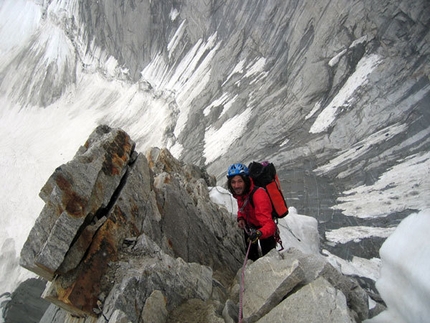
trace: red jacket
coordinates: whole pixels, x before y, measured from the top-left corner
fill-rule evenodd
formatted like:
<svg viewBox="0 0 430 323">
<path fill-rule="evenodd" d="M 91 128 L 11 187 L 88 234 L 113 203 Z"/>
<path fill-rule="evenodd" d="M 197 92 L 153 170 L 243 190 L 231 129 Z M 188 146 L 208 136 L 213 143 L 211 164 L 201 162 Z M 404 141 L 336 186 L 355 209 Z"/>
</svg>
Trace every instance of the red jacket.
<svg viewBox="0 0 430 323">
<path fill-rule="evenodd" d="M 276 225 L 272 217 L 272 207 L 270 199 L 266 191 L 262 188 L 258 188 L 254 193 L 252 198 L 254 207 L 252 205 L 250 201 L 248 200 L 250 192 L 254 189 L 255 186 L 251 179 L 251 185 L 249 193 L 245 195 L 232 195 L 237 199 L 238 207 L 238 211 L 237 220 L 243 219 L 249 228 L 249 226 L 254 227 L 262 232 L 261 239 L 265 239 L 270 237 L 274 235 L 276 231 Z M 246 200 L 248 201 L 242 211 L 241 210 Z"/>
</svg>

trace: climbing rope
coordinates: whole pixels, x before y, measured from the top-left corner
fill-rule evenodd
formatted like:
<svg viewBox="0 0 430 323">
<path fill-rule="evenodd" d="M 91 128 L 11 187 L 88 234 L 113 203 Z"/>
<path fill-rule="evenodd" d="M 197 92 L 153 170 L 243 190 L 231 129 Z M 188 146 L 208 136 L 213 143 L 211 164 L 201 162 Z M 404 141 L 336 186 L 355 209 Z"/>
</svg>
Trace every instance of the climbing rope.
<svg viewBox="0 0 430 323">
<path fill-rule="evenodd" d="M 245 270 L 251 245 L 252 242 L 250 241 L 248 245 L 247 253 L 246 254 L 243 265 L 242 269 L 240 285 L 240 290 L 239 299 L 240 297 L 239 304 L 239 316 L 238 323 L 242 323 L 243 303 L 244 283 Z"/>
</svg>

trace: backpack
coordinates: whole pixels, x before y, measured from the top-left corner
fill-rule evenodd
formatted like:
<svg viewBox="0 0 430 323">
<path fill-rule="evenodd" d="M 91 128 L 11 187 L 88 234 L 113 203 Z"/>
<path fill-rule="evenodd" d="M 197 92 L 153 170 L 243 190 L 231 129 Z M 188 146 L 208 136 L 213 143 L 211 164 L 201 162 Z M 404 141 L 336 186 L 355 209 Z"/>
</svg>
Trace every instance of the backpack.
<svg viewBox="0 0 430 323">
<path fill-rule="evenodd" d="M 268 194 L 270 199 L 272 203 L 273 210 L 272 215 L 274 219 L 283 218 L 288 214 L 288 207 L 283 195 L 279 179 L 276 173 L 275 166 L 271 162 L 265 161 L 261 163 L 257 162 L 251 162 L 248 167 L 249 171 L 249 175 L 253 180 L 256 187 L 253 190 L 250 195 L 250 202 L 252 206 L 254 206 L 253 202 L 252 197 L 255 191 L 259 187 L 264 188 Z"/>
</svg>

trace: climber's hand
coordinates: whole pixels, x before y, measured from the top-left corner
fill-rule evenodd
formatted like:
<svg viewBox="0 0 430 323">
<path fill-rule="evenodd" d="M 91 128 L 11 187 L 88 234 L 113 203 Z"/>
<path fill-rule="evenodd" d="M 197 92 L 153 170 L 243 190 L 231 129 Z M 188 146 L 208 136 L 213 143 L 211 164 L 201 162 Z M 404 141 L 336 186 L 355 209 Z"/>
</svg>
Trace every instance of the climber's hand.
<svg viewBox="0 0 430 323">
<path fill-rule="evenodd" d="M 253 243 L 254 244 L 256 243 L 262 234 L 261 231 L 257 230 L 253 230 L 250 234 L 248 240 L 249 241 Z"/>
</svg>

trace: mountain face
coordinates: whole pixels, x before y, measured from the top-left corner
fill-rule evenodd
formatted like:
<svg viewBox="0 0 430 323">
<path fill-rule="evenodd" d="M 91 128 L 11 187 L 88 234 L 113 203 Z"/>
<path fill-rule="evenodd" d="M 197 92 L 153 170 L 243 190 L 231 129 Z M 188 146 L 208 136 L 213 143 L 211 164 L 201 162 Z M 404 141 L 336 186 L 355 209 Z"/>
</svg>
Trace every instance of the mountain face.
<svg viewBox="0 0 430 323">
<path fill-rule="evenodd" d="M 270 159 L 276 166 L 289 204 L 295 206 L 301 214 L 311 215 L 318 220 L 321 233 L 344 226 L 391 227 L 412 211 L 428 208 L 430 119 L 429 48 L 430 4 L 427 0 L 399 1 L 256 1 L 109 1 L 37 1 L 11 0 L 0 3 L 1 26 L 0 95 L 3 109 L 44 114 L 58 110 L 74 119 L 81 115 L 92 122 L 122 128 L 135 140 L 138 152 L 155 146 L 168 148 L 174 156 L 182 161 L 198 165 L 215 175 L 220 185 L 224 184 L 226 167 L 231 163 Z M 331 240 L 324 244 L 325 248 L 346 258 L 356 255 L 367 258 L 376 257 L 383 237 L 358 242 L 351 241 L 340 246 Z M 46 118 L 46 129 L 56 121 Z M 52 133 L 52 142 L 62 137 Z M 63 138 L 63 146 L 70 141 Z"/>
</svg>

